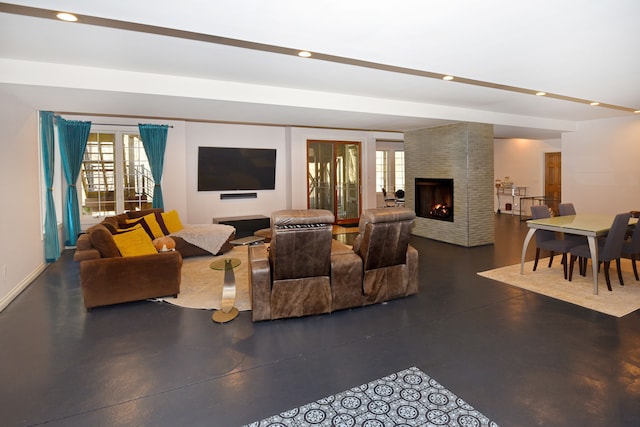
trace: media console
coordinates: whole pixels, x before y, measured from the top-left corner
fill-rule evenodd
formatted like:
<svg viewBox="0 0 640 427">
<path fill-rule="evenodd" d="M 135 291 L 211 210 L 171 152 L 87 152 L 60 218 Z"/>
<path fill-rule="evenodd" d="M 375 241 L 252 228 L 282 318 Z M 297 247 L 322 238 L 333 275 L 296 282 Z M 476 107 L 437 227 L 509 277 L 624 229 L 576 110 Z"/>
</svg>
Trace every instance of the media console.
<svg viewBox="0 0 640 427">
<path fill-rule="evenodd" d="M 213 218 L 213 223 L 230 225 L 236 228 L 236 239 L 238 239 L 249 236 L 253 236 L 254 232 L 261 229 L 270 227 L 270 218 L 263 215 L 251 215 L 247 216 L 239 216 L 219 218 Z"/>
</svg>

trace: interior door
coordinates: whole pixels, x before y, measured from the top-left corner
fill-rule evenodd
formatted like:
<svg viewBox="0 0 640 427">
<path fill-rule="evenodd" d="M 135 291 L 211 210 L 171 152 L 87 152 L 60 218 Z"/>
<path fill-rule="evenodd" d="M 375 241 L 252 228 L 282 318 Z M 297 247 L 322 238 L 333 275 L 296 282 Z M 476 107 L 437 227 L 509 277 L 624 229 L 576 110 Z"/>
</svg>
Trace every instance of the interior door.
<svg viewBox="0 0 640 427">
<path fill-rule="evenodd" d="M 553 152 L 551 153 L 545 153 L 545 197 L 547 206 L 553 210 L 553 212 L 558 213 L 558 205 L 561 200 L 561 152 Z"/>
<path fill-rule="evenodd" d="M 356 142 L 324 141 L 307 141 L 308 165 L 308 207 L 314 209 L 327 209 L 334 213 L 338 224 L 356 223 L 359 221 L 361 200 L 360 185 L 360 144 Z"/>
</svg>

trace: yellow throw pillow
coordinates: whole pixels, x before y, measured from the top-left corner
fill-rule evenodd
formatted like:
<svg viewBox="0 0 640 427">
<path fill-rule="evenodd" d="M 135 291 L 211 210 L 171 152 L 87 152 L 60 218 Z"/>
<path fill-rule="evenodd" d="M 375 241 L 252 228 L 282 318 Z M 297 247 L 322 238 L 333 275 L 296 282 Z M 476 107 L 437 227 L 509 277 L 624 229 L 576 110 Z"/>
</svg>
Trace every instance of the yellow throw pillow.
<svg viewBox="0 0 640 427">
<path fill-rule="evenodd" d="M 135 227 L 130 231 L 114 235 L 112 236 L 118 249 L 123 257 L 135 256 L 153 254 L 157 254 L 157 251 L 147 233 L 141 227 Z"/>
<path fill-rule="evenodd" d="M 154 238 L 162 237 L 164 234 L 156 218 L 154 213 L 150 213 L 142 217 L 143 218 L 127 219 L 126 222 L 128 224 L 132 224 L 144 219 Z"/>
<path fill-rule="evenodd" d="M 184 228 L 179 217 L 179 213 L 175 210 L 167 212 L 163 212 L 161 215 L 165 225 L 169 233 L 174 233 Z"/>
</svg>

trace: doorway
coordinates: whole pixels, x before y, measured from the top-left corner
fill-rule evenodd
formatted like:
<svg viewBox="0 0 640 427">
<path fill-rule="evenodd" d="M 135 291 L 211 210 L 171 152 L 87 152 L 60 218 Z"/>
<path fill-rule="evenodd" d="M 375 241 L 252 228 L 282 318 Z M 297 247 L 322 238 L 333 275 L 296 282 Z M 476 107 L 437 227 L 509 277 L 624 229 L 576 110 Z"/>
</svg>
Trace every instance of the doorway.
<svg viewBox="0 0 640 427">
<path fill-rule="evenodd" d="M 552 152 L 550 153 L 545 153 L 545 197 L 548 206 L 554 213 L 558 213 L 558 205 L 561 201 L 561 152 Z"/>
<path fill-rule="evenodd" d="M 307 140 L 308 173 L 308 209 L 325 209 L 333 212 L 337 224 L 349 224 L 358 223 L 361 209 L 360 174 L 361 167 L 360 142 Z"/>
</svg>

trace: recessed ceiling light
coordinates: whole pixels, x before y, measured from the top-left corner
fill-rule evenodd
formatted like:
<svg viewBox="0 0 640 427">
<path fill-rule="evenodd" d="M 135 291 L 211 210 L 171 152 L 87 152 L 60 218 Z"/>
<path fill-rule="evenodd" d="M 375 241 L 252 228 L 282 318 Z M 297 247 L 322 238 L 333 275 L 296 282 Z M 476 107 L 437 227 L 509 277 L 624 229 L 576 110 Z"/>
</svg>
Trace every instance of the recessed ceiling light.
<svg viewBox="0 0 640 427">
<path fill-rule="evenodd" d="M 61 20 L 70 22 L 74 22 L 78 21 L 78 18 L 74 15 L 70 13 L 62 12 L 61 12 L 57 14 L 56 17 Z"/>
<path fill-rule="evenodd" d="M 444 80 L 449 81 L 454 80 L 454 76 L 448 75 L 446 75 L 441 78 Z"/>
<path fill-rule="evenodd" d="M 591 102 L 590 105 L 593 106 L 597 106 L 601 104 L 598 102 Z"/>
<path fill-rule="evenodd" d="M 540 91 L 535 94 L 538 96 L 545 96 L 546 94 L 546 92 Z"/>
<path fill-rule="evenodd" d="M 299 57 L 307 58 L 312 56 L 312 54 L 310 52 L 306 51 L 302 51 L 298 52 L 298 54 Z"/>
</svg>

